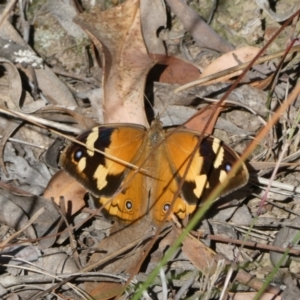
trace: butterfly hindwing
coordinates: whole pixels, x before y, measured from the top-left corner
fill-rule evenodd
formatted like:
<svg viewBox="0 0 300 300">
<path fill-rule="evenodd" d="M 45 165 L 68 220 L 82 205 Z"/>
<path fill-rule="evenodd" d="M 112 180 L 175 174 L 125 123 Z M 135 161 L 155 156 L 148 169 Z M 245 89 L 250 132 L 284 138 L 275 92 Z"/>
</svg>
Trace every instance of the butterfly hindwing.
<svg viewBox="0 0 300 300">
<path fill-rule="evenodd" d="M 127 223 L 131 223 L 137 221 L 143 217 L 147 213 L 148 194 L 145 187 L 144 182 L 144 174 L 138 172 L 130 171 L 127 175 L 119 189 L 115 195 L 111 197 L 100 197 L 99 200 L 100 204 L 103 206 L 104 210 L 108 215 L 112 217 L 116 217 L 120 220 Z"/>
</svg>

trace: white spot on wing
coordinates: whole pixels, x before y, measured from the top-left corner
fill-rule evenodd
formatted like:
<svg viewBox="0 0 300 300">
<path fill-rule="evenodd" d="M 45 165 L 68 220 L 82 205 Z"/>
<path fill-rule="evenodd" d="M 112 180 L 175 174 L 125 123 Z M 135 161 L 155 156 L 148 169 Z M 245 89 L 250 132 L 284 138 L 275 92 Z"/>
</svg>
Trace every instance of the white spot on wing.
<svg viewBox="0 0 300 300">
<path fill-rule="evenodd" d="M 80 159 L 77 165 L 77 170 L 78 168 L 79 172 L 82 172 L 86 167 L 86 157 L 84 157 Z"/>
<path fill-rule="evenodd" d="M 102 165 L 99 165 L 96 170 L 94 175 L 93 178 L 97 180 L 97 188 L 100 190 L 104 188 L 107 184 L 107 182 L 106 178 L 108 173 L 108 169 Z"/>
<path fill-rule="evenodd" d="M 86 144 L 87 148 L 87 153 L 89 156 L 93 156 L 95 152 L 96 151 L 90 150 L 94 148 L 94 145 L 96 141 L 97 140 L 99 135 L 98 132 L 98 128 L 96 127 L 92 129 L 92 131 L 87 138 Z"/>
<path fill-rule="evenodd" d="M 222 163 L 224 156 L 224 148 L 222 147 L 219 139 L 214 138 L 212 146 L 213 150 L 216 155 L 216 157 L 214 163 L 214 168 L 219 168 Z"/>
<path fill-rule="evenodd" d="M 222 182 L 228 177 L 227 173 L 225 172 L 227 171 L 221 170 L 219 177 L 219 181 Z"/>
<path fill-rule="evenodd" d="M 200 174 L 202 175 L 196 176 L 195 181 L 196 187 L 193 191 L 196 197 L 199 198 L 202 194 L 204 189 L 209 187 L 209 182 L 208 184 L 207 176 L 204 174 Z"/>
</svg>

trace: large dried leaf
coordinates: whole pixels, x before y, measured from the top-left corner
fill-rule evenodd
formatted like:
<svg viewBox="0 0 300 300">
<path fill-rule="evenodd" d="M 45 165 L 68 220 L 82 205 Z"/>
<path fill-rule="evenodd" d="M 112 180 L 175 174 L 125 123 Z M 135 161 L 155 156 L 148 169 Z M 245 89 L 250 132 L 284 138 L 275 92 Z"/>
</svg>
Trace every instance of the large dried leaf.
<svg viewBox="0 0 300 300">
<path fill-rule="evenodd" d="M 193 238 L 189 236 L 187 236 L 183 241 L 182 251 L 184 252 L 184 253 L 195 266 L 202 272 L 206 274 L 213 274 L 217 266 L 215 257 L 216 253 L 207 246 L 195 238 Z M 176 232 L 179 236 L 179 232 L 177 229 Z"/>
<path fill-rule="evenodd" d="M 172 56 L 160 55 L 154 54 L 156 55 L 150 55 L 153 59 L 158 60 L 158 64 L 152 68 L 148 76 L 148 80 L 158 81 L 163 83 L 178 84 L 184 84 L 198 79 L 200 75 L 200 72 L 196 65 L 182 59 Z"/>
<path fill-rule="evenodd" d="M 206 107 L 202 110 L 198 112 L 196 116 L 189 120 L 185 125 L 188 128 L 194 130 L 198 130 L 199 132 L 203 132 L 207 134 L 212 134 L 215 127 L 215 124 L 217 120 L 219 115 L 221 112 L 223 108 L 219 106 L 216 110 L 214 105 L 211 105 Z"/>
<path fill-rule="evenodd" d="M 104 97 L 103 101 L 104 117 L 104 122 L 124 122 L 137 123 L 147 125 L 144 109 L 143 98 L 145 82 L 149 69 L 153 66 L 153 62 L 149 57 L 144 42 L 141 30 L 140 11 L 140 0 L 133 0 L 124 3 L 109 10 L 102 12 L 96 9 L 91 12 L 80 15 L 74 19 L 92 38 L 97 47 L 99 52 L 103 52 L 104 56 L 104 72 L 103 85 Z M 98 43 L 102 43 L 102 48 Z"/>
<path fill-rule="evenodd" d="M 110 236 L 100 242 L 97 249 L 101 249 L 101 252 L 95 252 L 91 257 L 89 264 L 100 264 L 92 269 L 100 268 L 102 272 L 116 274 L 124 272 L 131 275 L 136 274 L 139 270 L 140 265 L 144 258 L 145 247 L 149 241 L 145 240 L 143 246 L 141 246 L 142 240 L 150 234 L 153 229 L 152 222 L 150 218 L 145 217 L 142 222 L 125 227 L 116 223 L 114 225 L 111 229 Z M 121 287 L 121 283 L 119 289 L 115 287 L 115 291 L 114 295 L 111 295 L 111 287 L 105 283 L 86 283 L 86 289 L 90 294 L 98 299 L 107 299 L 107 292 L 111 296 L 115 296 L 119 294 Z M 132 245 L 131 251 L 124 251 L 123 255 L 118 254 L 118 253 L 132 244 Z M 99 263 L 104 260 L 106 261 L 101 264 Z M 105 286 L 106 290 L 103 290 Z"/>
<path fill-rule="evenodd" d="M 161 29 L 166 27 L 167 18 L 166 9 L 164 1 L 158 0 L 150 0 L 152 1 L 145 0 L 141 0 L 140 2 L 142 30 L 144 39 L 147 49 L 149 53 L 161 54 L 165 54 L 166 52 L 164 44 L 162 40 L 157 38 L 157 33 L 158 29 Z"/>
<path fill-rule="evenodd" d="M 53 199 L 59 206 L 60 202 L 60 197 L 64 197 L 66 208 L 65 207 L 66 212 L 72 215 L 79 211 L 79 210 L 85 206 L 84 196 L 87 192 L 81 185 L 66 173 L 64 171 L 60 171 L 55 174 L 49 182 L 47 187 L 44 192 L 44 197 L 48 199 Z"/>
<path fill-rule="evenodd" d="M 234 50 L 225 54 L 218 58 L 207 67 L 203 72 L 200 77 L 202 78 L 207 76 L 238 65 L 238 64 L 248 62 L 252 60 L 258 53 L 261 49 L 256 47 L 252 47 L 248 46 Z M 242 71 L 238 71 L 233 73 L 219 78 L 215 80 L 208 82 L 211 84 L 217 82 L 229 80 L 229 79 L 242 73 Z"/>
</svg>

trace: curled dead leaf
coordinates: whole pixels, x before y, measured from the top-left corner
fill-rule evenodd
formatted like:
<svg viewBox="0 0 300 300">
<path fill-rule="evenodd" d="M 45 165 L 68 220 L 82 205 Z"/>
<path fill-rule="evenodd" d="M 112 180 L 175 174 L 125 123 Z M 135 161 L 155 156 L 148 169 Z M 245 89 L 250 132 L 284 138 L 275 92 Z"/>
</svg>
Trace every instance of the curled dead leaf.
<svg viewBox="0 0 300 300">
<path fill-rule="evenodd" d="M 203 72 L 199 78 L 203 78 L 210 75 L 232 67 L 236 66 L 241 63 L 249 62 L 258 54 L 261 49 L 256 47 L 247 46 L 247 47 L 240 48 L 224 54 L 211 63 Z M 238 71 L 211 81 L 209 81 L 209 84 L 225 81 L 242 73 L 242 71 Z"/>
<path fill-rule="evenodd" d="M 60 197 L 63 196 L 65 200 L 66 207 L 66 211 L 72 215 L 79 211 L 79 210 L 85 206 L 84 196 L 87 191 L 76 181 L 66 173 L 63 171 L 58 171 L 52 178 L 48 184 L 47 188 L 45 189 L 44 196 L 45 198 L 49 199 L 53 198 L 55 202 L 59 205 L 60 201 Z"/>
<path fill-rule="evenodd" d="M 97 47 L 99 52 L 104 54 L 103 102 L 104 118 L 104 122 L 113 123 L 127 122 L 140 124 L 148 126 L 143 103 L 144 97 L 144 89 L 147 73 L 155 63 L 149 58 L 141 29 L 140 10 L 140 0 L 128 1 L 104 12 L 96 9 L 89 13 L 81 14 L 74 19 L 89 35 L 92 39 Z"/>
</svg>

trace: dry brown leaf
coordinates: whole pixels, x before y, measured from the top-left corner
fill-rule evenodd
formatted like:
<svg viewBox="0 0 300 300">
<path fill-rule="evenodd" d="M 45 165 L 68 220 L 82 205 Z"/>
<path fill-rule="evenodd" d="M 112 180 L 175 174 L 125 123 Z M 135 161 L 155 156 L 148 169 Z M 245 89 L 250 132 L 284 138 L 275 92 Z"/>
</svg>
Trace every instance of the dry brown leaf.
<svg viewBox="0 0 300 300">
<path fill-rule="evenodd" d="M 218 107 L 216 111 L 214 111 L 214 105 L 209 105 L 202 110 L 198 112 L 196 116 L 189 120 L 185 125 L 187 128 L 208 134 L 212 134 L 215 127 L 215 124 L 217 120 L 219 115 L 223 109 L 222 107 Z M 209 123 L 207 127 L 206 126 L 209 121 Z"/>
<path fill-rule="evenodd" d="M 251 83 L 251 86 L 256 88 L 259 89 L 263 90 L 267 88 L 272 82 L 273 79 L 275 75 L 275 73 L 274 73 L 270 75 L 265 78 Z"/>
<path fill-rule="evenodd" d="M 79 124 L 80 129 L 84 130 L 88 130 L 99 125 L 99 123 L 92 119 L 87 117 L 81 113 L 79 113 L 73 110 L 58 106 L 56 106 L 48 105 L 40 110 L 38 114 L 35 114 L 38 116 L 49 120 L 53 120 L 58 122 L 61 121 L 65 122 L 69 121 L 71 123 L 75 123 Z"/>
<path fill-rule="evenodd" d="M 260 48 L 247 46 L 247 47 L 240 48 L 233 51 L 227 53 L 221 56 L 211 63 L 203 72 L 199 77 L 202 78 L 216 73 L 238 65 L 241 63 L 249 62 L 258 54 L 261 49 Z M 211 84 L 228 80 L 233 77 L 237 76 L 242 73 L 242 71 L 238 71 L 208 82 Z"/>
<path fill-rule="evenodd" d="M 148 79 L 149 81 L 149 77 L 155 81 L 172 84 L 184 84 L 195 80 L 199 78 L 200 74 L 199 70 L 196 66 L 191 63 L 176 57 L 172 56 L 161 55 L 155 54 L 149 54 L 153 59 L 158 61 L 157 65 L 153 67 L 149 74 Z"/>
<path fill-rule="evenodd" d="M 141 30 L 140 11 L 140 0 L 134 0 L 128 1 L 109 10 L 102 12 L 96 9 L 89 13 L 85 13 L 76 17 L 74 20 L 77 23 L 90 35 L 98 49 L 99 53 L 104 52 L 104 70 L 103 87 L 104 95 L 103 99 L 104 121 L 110 123 L 116 123 L 123 122 L 136 123 L 148 126 L 145 114 L 143 100 L 145 81 L 149 70 L 154 65 L 153 61 L 149 58 Z M 100 49 L 99 42 L 103 45 Z"/>
<path fill-rule="evenodd" d="M 163 54 L 167 53 L 166 52 L 165 46 L 162 40 L 157 38 L 157 30 L 163 28 L 167 27 L 167 18 L 166 9 L 164 1 L 158 0 L 150 0 L 152 1 L 145 0 L 141 0 L 140 2 L 142 30 L 144 39 L 147 49 L 149 53 Z"/>
<path fill-rule="evenodd" d="M 123 293 L 124 287 L 121 283 L 109 282 L 102 282 L 98 283 L 96 288 L 90 292 L 91 296 L 93 296 L 94 299 L 101 300 L 113 299 L 115 297 Z"/>
<path fill-rule="evenodd" d="M 84 199 L 83 201 L 84 196 L 87 192 L 81 185 L 66 173 L 63 171 L 59 171 L 53 176 L 44 192 L 44 197 L 48 199 L 54 199 L 55 203 L 60 204 L 60 197 L 63 196 L 65 200 L 66 207 L 66 211 L 72 215 L 79 211 L 79 210 L 85 206 Z"/>
<path fill-rule="evenodd" d="M 124 228 L 122 224 L 115 223 L 111 229 L 110 236 L 109 236 L 100 242 L 97 248 L 102 250 L 99 252 L 95 252 L 91 257 L 88 265 L 97 263 L 109 257 L 109 264 L 107 261 L 92 269 L 101 269 L 101 272 L 116 274 L 124 272 L 127 274 L 132 275 L 136 274 L 139 270 L 140 265 L 144 258 L 144 251 L 150 241 L 151 240 L 145 241 L 143 245 L 139 242 L 135 244 L 138 240 L 146 237 L 153 230 L 152 221 L 147 215 L 142 221 Z M 87 292 L 98 299 L 106 299 L 107 293 L 112 291 L 110 287 L 105 283 L 86 283 L 85 286 Z M 122 255 L 116 253 L 131 244 L 136 245 L 130 252 L 128 250 Z M 116 288 L 114 297 L 119 294 L 120 290 Z M 103 290 L 105 286 L 108 290 Z"/>
<path fill-rule="evenodd" d="M 183 241 L 182 250 L 186 256 L 193 264 L 198 269 L 205 274 L 212 274 L 214 273 L 217 266 L 215 258 L 216 254 L 214 251 L 204 244 L 195 238 L 191 237 L 192 236 L 187 236 Z M 180 232 L 177 228 L 175 233 L 179 236 Z"/>
</svg>

